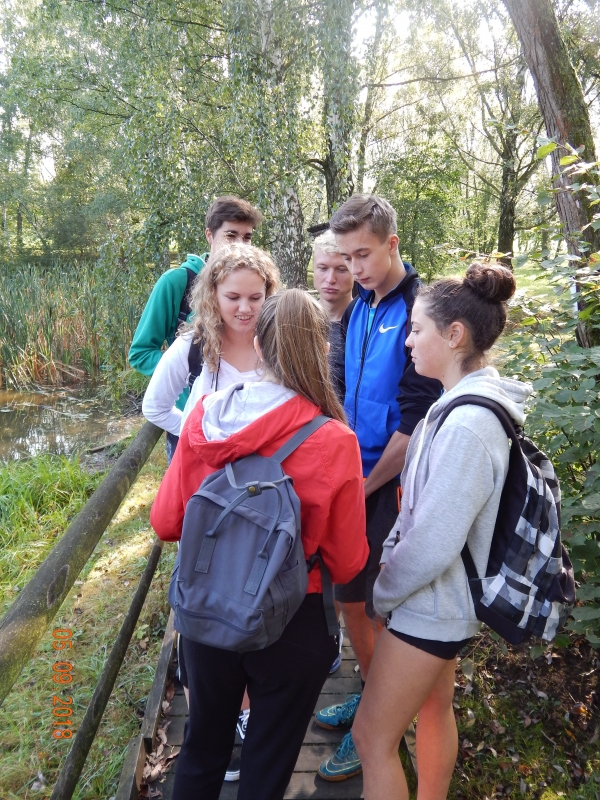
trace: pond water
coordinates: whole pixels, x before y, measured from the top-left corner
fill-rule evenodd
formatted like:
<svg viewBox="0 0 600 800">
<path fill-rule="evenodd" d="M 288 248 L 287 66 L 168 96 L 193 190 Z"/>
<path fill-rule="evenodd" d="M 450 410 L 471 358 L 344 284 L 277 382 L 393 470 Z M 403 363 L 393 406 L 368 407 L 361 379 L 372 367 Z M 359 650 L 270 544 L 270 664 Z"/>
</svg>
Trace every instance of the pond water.
<svg viewBox="0 0 600 800">
<path fill-rule="evenodd" d="M 110 404 L 98 397 L 98 386 L 89 385 L 31 392 L 18 392 L 0 389 L 0 462 L 45 453 L 68 455 L 75 452 L 116 442 L 138 427 L 141 419 L 139 415 L 123 416 L 111 408 Z"/>
</svg>

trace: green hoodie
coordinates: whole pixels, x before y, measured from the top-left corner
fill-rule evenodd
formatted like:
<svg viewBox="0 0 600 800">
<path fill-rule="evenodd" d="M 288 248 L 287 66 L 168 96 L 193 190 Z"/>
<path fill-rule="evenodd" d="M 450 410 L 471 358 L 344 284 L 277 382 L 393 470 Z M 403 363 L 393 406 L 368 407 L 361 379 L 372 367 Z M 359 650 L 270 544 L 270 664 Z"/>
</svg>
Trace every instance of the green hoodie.
<svg viewBox="0 0 600 800">
<path fill-rule="evenodd" d="M 131 367 L 146 375 L 152 375 L 163 353 L 163 346 L 166 340 L 168 346 L 172 344 L 177 330 L 180 307 L 187 285 L 187 268 L 198 274 L 205 264 L 209 253 L 199 255 L 188 254 L 186 260 L 179 268 L 167 270 L 157 281 L 151 293 L 135 332 L 129 352 L 129 362 Z M 185 388 L 177 400 L 176 406 L 183 411 L 190 389 Z"/>
</svg>

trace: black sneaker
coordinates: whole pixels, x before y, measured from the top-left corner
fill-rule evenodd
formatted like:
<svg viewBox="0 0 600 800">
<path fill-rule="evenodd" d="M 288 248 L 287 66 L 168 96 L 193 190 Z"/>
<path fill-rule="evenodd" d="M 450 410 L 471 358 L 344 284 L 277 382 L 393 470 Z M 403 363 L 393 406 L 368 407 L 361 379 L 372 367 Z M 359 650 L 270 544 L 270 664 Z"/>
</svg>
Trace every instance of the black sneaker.
<svg viewBox="0 0 600 800">
<path fill-rule="evenodd" d="M 240 780 L 240 771 L 241 759 L 239 755 L 232 754 L 232 756 L 229 765 L 225 774 L 224 780 L 228 782 L 234 782 Z"/>
</svg>

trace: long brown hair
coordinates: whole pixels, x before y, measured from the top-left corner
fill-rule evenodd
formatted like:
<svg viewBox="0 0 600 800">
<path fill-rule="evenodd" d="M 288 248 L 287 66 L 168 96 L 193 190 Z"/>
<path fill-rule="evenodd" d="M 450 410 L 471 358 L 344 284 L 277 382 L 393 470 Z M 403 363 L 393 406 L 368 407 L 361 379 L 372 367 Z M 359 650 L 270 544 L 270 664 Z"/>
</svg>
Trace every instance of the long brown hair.
<svg viewBox="0 0 600 800">
<path fill-rule="evenodd" d="M 215 254 L 211 253 L 207 262 L 192 286 L 191 307 L 195 315 L 192 324 L 195 332 L 194 341 L 203 343 L 203 358 L 211 373 L 217 370 L 222 344 L 223 321 L 219 309 L 216 290 L 218 285 L 230 274 L 240 269 L 248 269 L 255 272 L 264 280 L 266 298 L 272 295 L 280 286 L 279 270 L 269 255 L 253 245 L 235 244 L 220 247 Z"/>
<path fill-rule="evenodd" d="M 298 289 L 288 289 L 267 299 L 260 312 L 255 330 L 265 366 L 282 385 L 296 392 L 320 408 L 324 414 L 347 424 L 346 416 L 334 390 L 330 377 L 327 345 L 330 328 L 329 319 L 324 309 L 305 291 Z"/>
</svg>

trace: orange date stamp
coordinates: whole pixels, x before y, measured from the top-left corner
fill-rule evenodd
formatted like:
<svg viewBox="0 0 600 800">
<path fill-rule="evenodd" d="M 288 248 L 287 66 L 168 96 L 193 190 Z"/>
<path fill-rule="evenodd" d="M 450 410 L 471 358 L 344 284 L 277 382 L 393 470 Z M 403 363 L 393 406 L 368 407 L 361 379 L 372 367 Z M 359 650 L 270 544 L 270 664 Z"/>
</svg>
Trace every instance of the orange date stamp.
<svg viewBox="0 0 600 800">
<path fill-rule="evenodd" d="M 72 708 L 73 698 L 69 696 L 62 698 L 54 694 L 52 698 L 53 706 L 53 727 L 52 738 L 57 739 L 70 739 L 73 735 L 71 718 L 73 713 Z M 57 661 L 52 665 L 53 674 L 53 682 L 57 684 L 70 684 L 73 679 L 73 664 L 68 661 Z M 54 629 L 53 634 L 53 649 L 57 651 L 71 650 L 73 646 L 71 629 Z"/>
</svg>

